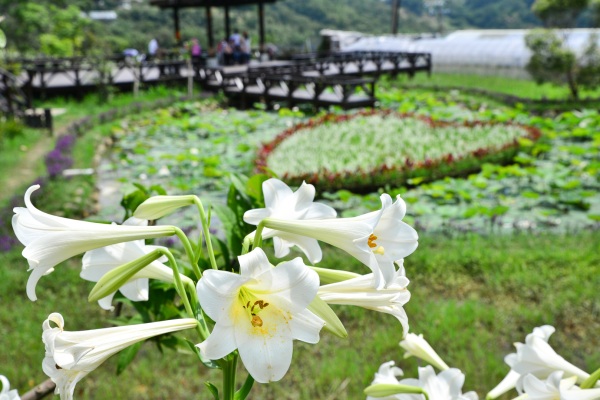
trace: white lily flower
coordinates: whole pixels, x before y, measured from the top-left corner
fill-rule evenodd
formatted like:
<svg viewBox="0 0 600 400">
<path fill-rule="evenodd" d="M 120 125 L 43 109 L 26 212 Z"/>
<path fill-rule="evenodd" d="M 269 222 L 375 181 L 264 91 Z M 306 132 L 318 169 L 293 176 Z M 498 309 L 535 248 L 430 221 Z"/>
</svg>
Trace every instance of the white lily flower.
<svg viewBox="0 0 600 400">
<path fill-rule="evenodd" d="M 281 263 L 275 268 L 271 265 L 262 249 L 257 248 L 249 253 L 238 257 L 240 265 L 240 274 L 216 270 L 206 270 L 197 285 L 199 301 L 204 311 L 216 323 L 212 332 L 205 341 L 197 345 L 205 358 L 217 360 L 238 349 L 241 359 L 249 372 L 256 381 L 263 383 L 280 380 L 286 373 L 291 363 L 294 338 L 309 343 L 318 343 L 319 333 L 324 324 L 323 320 L 306 309 L 317 294 L 319 283 L 318 275 L 303 263 L 301 258 Z"/>
<path fill-rule="evenodd" d="M 403 200 L 398 196 L 396 202 L 392 203 L 391 197 L 387 194 L 381 194 L 382 209 L 352 218 L 346 218 L 315 220 L 288 220 L 267 218 L 266 226 L 281 231 L 316 239 L 330 244 L 347 252 L 369 267 L 373 271 L 374 287 L 381 288 L 393 281 L 395 272 L 394 262 L 404 258 L 413 252 L 418 246 L 418 235 L 414 229 L 402 221 L 406 211 L 406 206 Z"/>
<path fill-rule="evenodd" d="M 408 317 L 403 307 L 410 299 L 410 293 L 407 288 L 409 281 L 405 275 L 404 267 L 400 264 L 398 269 L 395 273 L 393 280 L 386 285 L 386 287 L 379 289 L 373 287 L 373 273 L 336 283 L 321 286 L 318 291 L 318 295 L 321 299 L 330 304 L 353 305 L 362 307 L 376 311 L 390 314 L 396 317 L 402 325 L 404 333 L 408 332 Z"/>
<path fill-rule="evenodd" d="M 22 254 L 28 260 L 31 272 L 27 285 L 27 295 L 34 302 L 37 298 L 35 292 L 36 284 L 42 276 L 52 271 L 53 267 L 67 259 L 90 250 L 118 243 L 142 239 L 154 238 L 173 235 L 176 229 L 171 226 L 126 226 L 102 224 L 75 220 L 54 216 L 43 212 L 34 207 L 30 199 L 32 192 L 38 189 L 39 185 L 29 187 L 25 195 L 26 208 L 18 207 L 14 208 L 15 215 L 12 220 L 13 229 L 19 241 L 26 246 Z"/>
<path fill-rule="evenodd" d="M 60 394 L 62 400 L 72 400 L 75 387 L 80 380 L 99 366 L 107 359 L 114 354 L 133 344 L 155 336 L 196 327 L 197 321 L 191 318 L 165 321 L 85 331 L 64 331 L 64 320 L 60 313 L 53 313 L 44 321 L 42 338 L 45 345 L 46 354 L 42 364 L 44 373 L 49 376 L 56 385 L 55 393 Z M 51 322 L 58 326 L 51 327 Z"/>
<path fill-rule="evenodd" d="M 410 378 L 401 380 L 399 383 L 405 385 L 422 387 L 428 395 L 430 400 L 477 400 L 478 396 L 474 391 L 462 394 L 462 387 L 466 376 L 458 369 L 452 368 L 442 371 L 437 376 L 432 366 L 419 367 L 419 379 Z M 422 395 L 408 394 L 400 394 L 397 399 L 404 400 L 423 400 Z"/>
<path fill-rule="evenodd" d="M 440 370 L 449 370 L 448 366 L 441 358 L 424 338 L 422 334 L 417 335 L 409 332 L 399 344 L 406 352 L 404 356 L 406 358 L 413 356 L 423 360 L 431 364 Z"/>
<path fill-rule="evenodd" d="M 396 367 L 394 361 L 390 361 L 385 363 L 384 363 L 379 367 L 378 371 L 375 375 L 371 385 L 380 384 L 399 384 L 397 377 L 402 376 L 403 372 L 400 368 Z M 399 399 L 399 395 L 394 395 L 381 398 L 383 397 L 376 398 L 371 396 L 367 396 L 367 400 L 392 400 Z"/>
<path fill-rule="evenodd" d="M 19 397 L 18 392 L 16 389 L 10 390 L 10 384 L 8 380 L 5 376 L 1 375 L 0 376 L 0 381 L 2 384 L 2 389 L 0 392 L 0 400 L 20 400 L 20 395 Z"/>
<path fill-rule="evenodd" d="M 315 220 L 333 218 L 338 214 L 332 207 L 319 203 L 314 202 L 315 190 L 313 185 L 304 183 L 294 192 L 283 182 L 275 178 L 271 178 L 262 183 L 265 204 L 265 208 L 249 210 L 244 214 L 244 222 L 257 226 L 264 218 L 272 218 L 290 220 Z M 301 235 L 265 228 L 262 233 L 263 239 L 273 238 L 275 256 L 279 258 L 284 257 L 289 254 L 290 248 L 296 245 L 303 251 L 312 263 L 318 263 L 322 257 L 322 252 L 317 240 Z"/>
<path fill-rule="evenodd" d="M 137 240 L 128 242 L 119 243 L 86 252 L 82 259 L 82 265 L 81 278 L 93 282 L 97 282 L 110 270 L 137 259 L 155 250 L 158 246 L 145 245 L 144 240 Z M 133 301 L 148 301 L 149 279 L 156 279 L 171 283 L 174 281 L 172 269 L 161 263 L 166 261 L 166 256 L 151 263 L 135 275 L 123 286 L 119 290 L 125 297 Z M 116 292 L 98 301 L 99 305 L 106 310 L 113 310 L 112 300 Z M 135 218 L 131 218 L 122 223 L 128 226 L 132 225 L 143 226 L 147 225 L 147 220 L 142 220 Z"/>
<path fill-rule="evenodd" d="M 486 399 L 489 400 L 495 399 L 507 392 L 515 388 L 521 376 L 520 374 L 516 372 L 511 369 L 508 374 L 504 377 L 502 381 L 486 395 Z"/>
<path fill-rule="evenodd" d="M 575 385 L 577 378 L 574 376 L 566 379 L 562 379 L 564 371 L 554 371 L 544 382 L 531 374 L 526 375 L 523 379 L 523 390 L 526 394 L 527 398 L 531 400 L 595 400 L 600 399 L 600 389 L 581 389 Z"/>
<path fill-rule="evenodd" d="M 517 373 L 523 376 L 531 374 L 541 379 L 545 379 L 551 374 L 556 371 L 564 371 L 566 376 L 576 376 L 580 382 L 589 377 L 588 373 L 582 370 L 565 360 L 562 356 L 558 355 L 552 347 L 548 344 L 548 340 L 555 331 L 555 328 L 549 325 L 545 325 L 540 327 L 535 328 L 533 332 L 526 337 L 525 344 L 521 343 L 514 343 L 518 352 L 507 355 L 505 359 L 506 363 Z M 520 388 L 521 379 L 517 384 L 517 388 Z"/>
<path fill-rule="evenodd" d="M 523 377 L 528 374 L 532 374 L 538 378 L 545 379 L 551 374 L 556 371 L 563 371 L 570 376 L 577 376 L 582 381 L 590 375 L 569 363 L 563 358 L 556 353 L 548 343 L 550 336 L 555 332 L 555 328 L 549 325 L 543 326 L 534 328 L 532 332 L 526 336 L 526 343 L 515 343 L 518 352 L 509 354 L 505 358 L 505 362 L 512 368 L 509 372 L 499 384 L 487 394 L 486 399 L 494 399 L 514 388 L 522 393 Z"/>
</svg>

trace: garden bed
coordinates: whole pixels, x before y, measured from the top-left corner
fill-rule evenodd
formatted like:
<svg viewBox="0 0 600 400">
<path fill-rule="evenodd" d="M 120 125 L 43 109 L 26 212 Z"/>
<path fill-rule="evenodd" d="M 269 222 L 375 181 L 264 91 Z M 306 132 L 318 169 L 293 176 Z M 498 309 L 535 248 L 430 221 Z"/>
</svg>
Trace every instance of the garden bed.
<svg viewBox="0 0 600 400">
<path fill-rule="evenodd" d="M 511 123 L 497 123 L 485 121 L 446 122 L 408 113 L 369 110 L 350 115 L 329 115 L 298 124 L 283 132 L 260 149 L 256 164 L 259 170 L 271 170 L 291 184 L 298 185 L 303 181 L 314 184 L 321 191 L 331 191 L 344 189 L 359 193 L 370 192 L 389 185 L 398 186 L 426 182 L 449 176 L 465 176 L 479 170 L 484 163 L 503 164 L 512 160 L 521 149 L 521 142 L 530 143 L 541 136 L 538 128 Z"/>
</svg>

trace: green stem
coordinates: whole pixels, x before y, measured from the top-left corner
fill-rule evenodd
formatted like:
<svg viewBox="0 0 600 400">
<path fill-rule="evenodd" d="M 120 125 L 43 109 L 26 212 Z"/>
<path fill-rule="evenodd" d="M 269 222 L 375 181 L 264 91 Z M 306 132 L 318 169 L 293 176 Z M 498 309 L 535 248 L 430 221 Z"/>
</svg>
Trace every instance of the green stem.
<svg viewBox="0 0 600 400">
<path fill-rule="evenodd" d="M 202 257 L 203 253 L 203 249 L 202 245 L 203 241 L 203 234 L 204 233 L 200 232 L 199 236 L 195 253 L 195 259 L 196 265 L 201 257 Z"/>
<path fill-rule="evenodd" d="M 199 210 L 202 227 L 203 232 L 207 248 L 207 250 L 212 269 L 218 269 L 215 257 L 210 234 L 208 221 L 206 213 L 200 200 L 197 196 L 194 196 L 194 202 Z"/>
<path fill-rule="evenodd" d="M 226 361 L 223 370 L 223 400 L 234 400 L 235 390 L 235 382 L 236 374 L 237 358 L 239 357 L 234 353 L 230 355 L 231 359 Z"/>
<path fill-rule="evenodd" d="M 195 258 L 195 255 L 189 240 L 183 231 L 179 227 L 174 227 L 176 236 L 180 239 L 184 247 L 187 256 L 190 262 L 197 279 L 201 279 L 202 275 Z"/>
<path fill-rule="evenodd" d="M 165 249 L 160 249 L 163 255 L 167 257 L 172 268 L 176 286 L 176 289 L 184 304 L 186 311 L 192 319 L 196 317 L 196 316 L 192 308 L 185 290 L 178 267 L 176 261 L 174 257 L 170 251 Z"/>
<path fill-rule="evenodd" d="M 198 328 L 198 332 L 200 336 L 203 341 L 207 339 L 210 333 L 204 321 L 204 318 L 201 310 L 198 310 L 199 301 L 198 300 L 196 289 L 194 284 L 191 280 L 187 280 L 186 285 L 189 294 L 191 298 L 191 301 L 193 305 L 193 309 L 196 314 L 194 316 L 199 319 Z M 202 322 L 199 322 L 201 318 Z"/>
<path fill-rule="evenodd" d="M 253 247 L 254 248 L 252 249 L 257 248 L 262 246 L 262 232 L 265 226 L 264 220 L 259 223 L 255 232 Z"/>
<path fill-rule="evenodd" d="M 192 280 L 186 277 L 185 287 L 175 259 L 169 250 L 159 249 L 168 259 L 170 264 L 172 267 L 177 291 L 183 302 L 187 313 L 193 318 L 197 319 L 196 311 L 198 307 L 198 300 L 194 285 Z M 198 333 L 202 340 L 206 340 L 209 334 L 206 330 L 205 324 L 204 326 L 199 320 L 196 327 Z M 192 308 L 185 289 L 187 287 L 193 302 L 194 306 Z"/>
<path fill-rule="evenodd" d="M 249 233 L 244 239 L 242 245 L 242 251 L 241 255 L 247 254 L 249 252 L 249 248 L 251 244 L 252 240 L 252 239 L 251 235 L 254 233 Z"/>
<path fill-rule="evenodd" d="M 594 387 L 600 378 L 600 369 L 599 369 L 594 372 L 586 379 L 580 385 L 581 389 L 589 389 Z"/>
</svg>

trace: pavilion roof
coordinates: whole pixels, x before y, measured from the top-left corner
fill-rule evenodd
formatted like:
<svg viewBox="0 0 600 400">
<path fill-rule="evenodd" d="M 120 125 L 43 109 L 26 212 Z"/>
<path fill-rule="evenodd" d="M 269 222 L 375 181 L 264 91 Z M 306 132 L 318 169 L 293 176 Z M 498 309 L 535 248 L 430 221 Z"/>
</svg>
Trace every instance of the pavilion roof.
<svg viewBox="0 0 600 400">
<path fill-rule="evenodd" d="M 150 0 L 150 4 L 162 8 L 168 8 L 201 7 L 232 7 L 264 3 L 273 3 L 277 0 Z"/>
</svg>

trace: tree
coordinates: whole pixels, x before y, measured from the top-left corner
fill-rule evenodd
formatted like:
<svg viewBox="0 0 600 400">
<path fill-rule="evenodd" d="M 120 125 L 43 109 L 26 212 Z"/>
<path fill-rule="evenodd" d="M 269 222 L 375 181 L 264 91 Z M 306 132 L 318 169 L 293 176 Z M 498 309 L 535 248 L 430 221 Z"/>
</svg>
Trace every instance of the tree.
<svg viewBox="0 0 600 400">
<path fill-rule="evenodd" d="M 600 0 L 590 0 L 590 5 L 592 17 L 592 22 L 594 27 L 599 27 L 600 25 Z"/>
<path fill-rule="evenodd" d="M 588 6 L 589 0 L 536 0 L 532 6 L 532 12 L 543 21 L 545 27 L 552 28 L 566 28 L 573 27 L 579 14 Z"/>
<path fill-rule="evenodd" d="M 529 33 L 525 39 L 527 47 L 532 51 L 532 55 L 526 67 L 527 70 L 532 76 L 538 84 L 549 82 L 557 84 L 568 84 L 573 98 L 578 98 L 578 87 L 574 75 L 576 65 L 576 61 L 574 53 L 565 47 L 562 39 L 552 30 L 546 29 L 542 30 L 535 30 Z"/>
<path fill-rule="evenodd" d="M 576 55 L 566 44 L 568 33 L 564 31 L 557 31 L 550 28 L 566 28 L 574 25 L 578 15 L 588 6 L 588 0 L 536 0 L 532 6 L 532 10 L 543 22 L 547 29 L 535 30 L 530 32 L 525 39 L 527 47 L 533 52 L 526 69 L 538 83 L 549 82 L 557 84 L 567 84 L 572 98 L 577 99 L 579 95 L 579 87 L 597 87 L 600 83 L 600 79 L 596 76 L 600 70 L 600 52 L 597 43 L 597 35 L 590 35 L 587 46 L 582 56 L 578 59 Z"/>
</svg>

